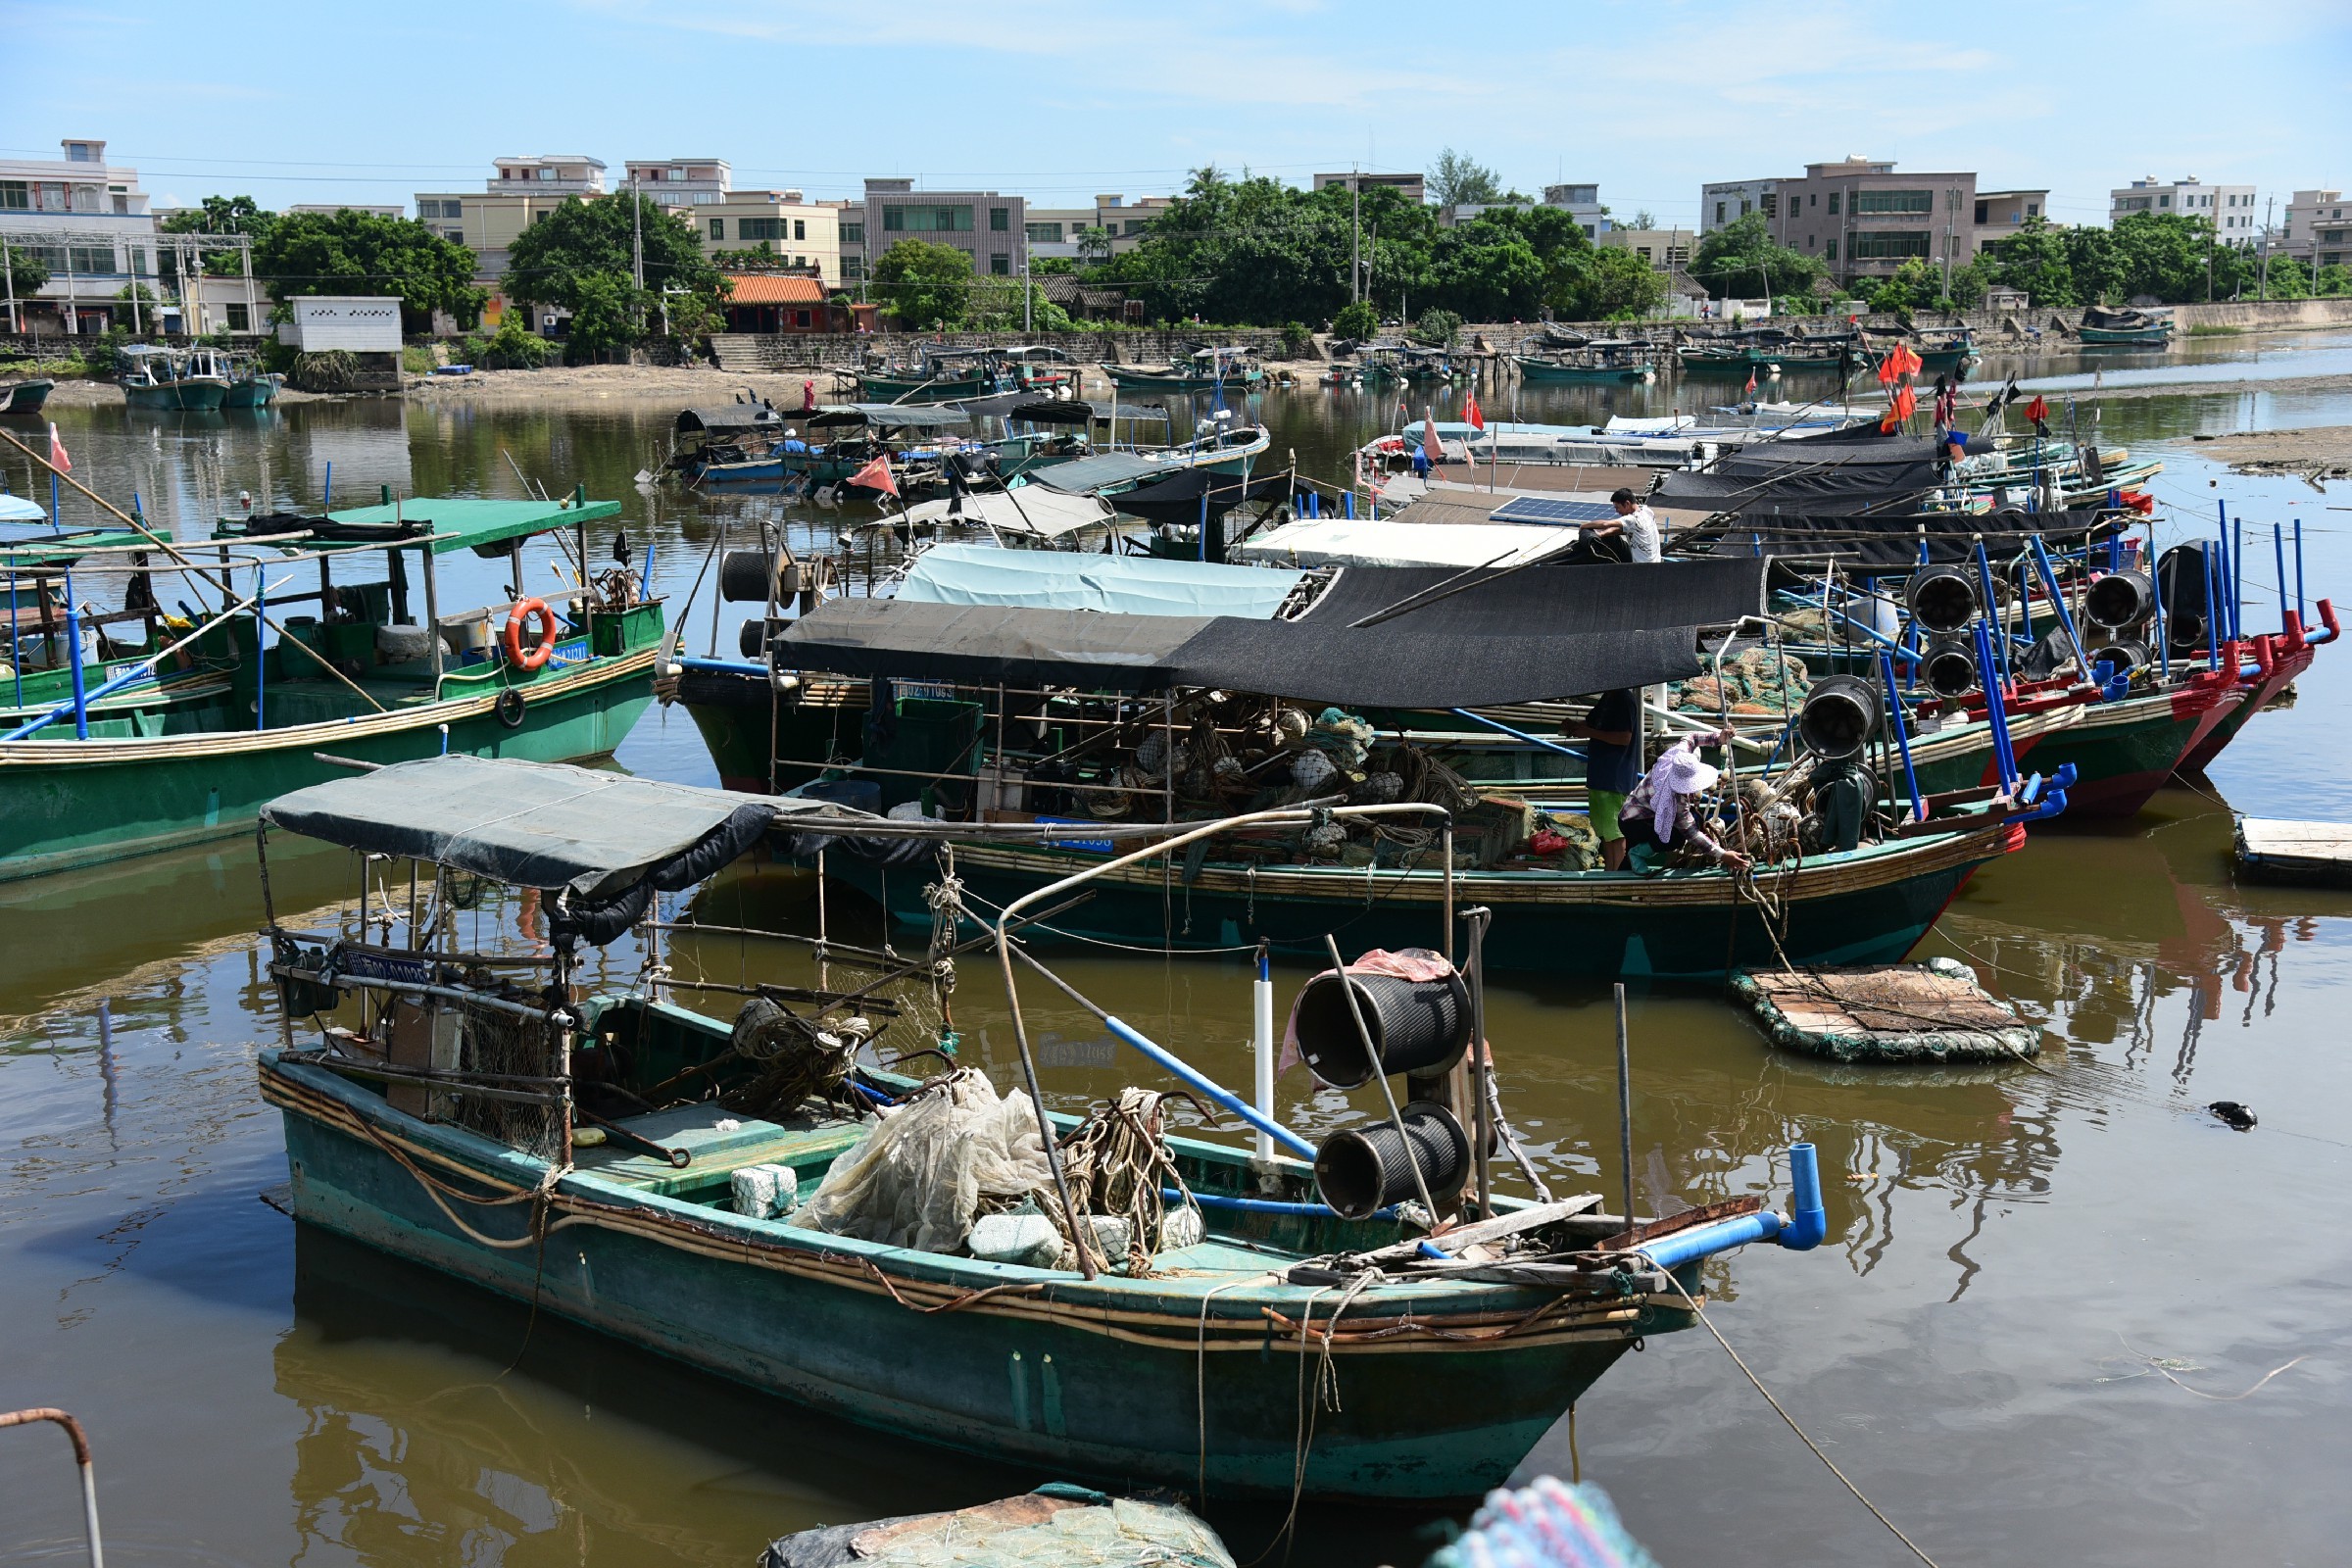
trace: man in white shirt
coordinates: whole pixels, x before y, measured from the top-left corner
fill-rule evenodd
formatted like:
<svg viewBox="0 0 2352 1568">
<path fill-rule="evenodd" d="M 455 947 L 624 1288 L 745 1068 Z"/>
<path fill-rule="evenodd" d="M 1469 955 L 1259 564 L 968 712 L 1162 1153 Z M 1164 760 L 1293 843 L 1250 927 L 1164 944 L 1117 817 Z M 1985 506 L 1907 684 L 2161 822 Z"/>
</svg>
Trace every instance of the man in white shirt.
<svg viewBox="0 0 2352 1568">
<path fill-rule="evenodd" d="M 1617 517 L 1587 525 L 1589 533 L 1601 538 L 1622 537 L 1635 564 L 1655 564 L 1661 560 L 1660 528 L 1654 514 L 1646 505 L 1639 503 L 1631 489 L 1620 488 L 1610 497 Z"/>
</svg>

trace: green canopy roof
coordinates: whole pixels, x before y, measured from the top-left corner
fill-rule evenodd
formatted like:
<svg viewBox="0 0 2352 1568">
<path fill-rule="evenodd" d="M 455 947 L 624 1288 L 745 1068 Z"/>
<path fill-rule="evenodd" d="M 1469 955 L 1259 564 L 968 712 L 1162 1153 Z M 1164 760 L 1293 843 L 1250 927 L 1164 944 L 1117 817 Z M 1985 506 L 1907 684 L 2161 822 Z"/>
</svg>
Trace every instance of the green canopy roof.
<svg viewBox="0 0 2352 1568">
<path fill-rule="evenodd" d="M 92 551 L 113 551 L 135 546 L 157 548 L 148 536 L 126 529 L 79 529 L 61 534 L 47 532 L 45 524 L 37 533 L 28 525 L 0 524 L 0 569 L 27 574 L 43 570 L 56 570 L 74 565 Z M 128 563 L 118 554 L 107 564 L 121 566 Z"/>
<path fill-rule="evenodd" d="M 313 523 L 310 537 L 285 539 L 286 548 L 307 551 L 382 549 L 432 535 L 434 555 L 498 545 L 542 533 L 619 516 L 620 503 L 577 500 L 568 495 L 548 500 L 500 500 L 481 498 L 409 497 L 397 503 L 331 511 L 321 522 Z M 272 532 L 247 533 L 235 519 L 225 519 L 213 537 L 261 544 L 277 542 Z M 354 530 L 349 536 L 333 537 L 336 528 Z M 275 518 L 282 525 L 292 519 Z"/>
</svg>

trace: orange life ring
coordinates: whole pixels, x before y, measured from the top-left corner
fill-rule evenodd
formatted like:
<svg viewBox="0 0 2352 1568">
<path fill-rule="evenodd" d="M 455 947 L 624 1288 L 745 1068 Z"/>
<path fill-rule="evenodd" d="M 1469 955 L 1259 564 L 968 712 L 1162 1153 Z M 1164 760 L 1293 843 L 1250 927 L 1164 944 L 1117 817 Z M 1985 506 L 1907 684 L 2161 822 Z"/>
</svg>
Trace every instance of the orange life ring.
<svg viewBox="0 0 2352 1568">
<path fill-rule="evenodd" d="M 548 606 L 541 599 L 531 598 L 517 602 L 512 609 L 503 631 L 504 646 L 510 662 L 526 671 L 534 671 L 546 664 L 553 653 L 559 632 L 556 618 Z M 539 627 L 535 641 L 527 650 L 523 644 L 523 628 L 525 621 L 536 619 Z"/>
</svg>

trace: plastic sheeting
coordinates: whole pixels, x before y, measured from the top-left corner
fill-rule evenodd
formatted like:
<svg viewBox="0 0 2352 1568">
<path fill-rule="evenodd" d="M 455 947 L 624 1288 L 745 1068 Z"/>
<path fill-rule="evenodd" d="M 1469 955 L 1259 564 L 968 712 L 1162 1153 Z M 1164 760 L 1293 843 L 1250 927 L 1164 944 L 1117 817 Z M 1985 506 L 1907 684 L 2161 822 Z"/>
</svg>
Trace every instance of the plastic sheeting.
<svg viewBox="0 0 2352 1568">
<path fill-rule="evenodd" d="M 1335 564 L 1394 567 L 1467 567 L 1515 564 L 1573 548 L 1580 531 L 1572 527 L 1549 528 L 1520 524 L 1471 523 L 1442 525 L 1363 519 L 1297 521 L 1233 545 L 1232 553 L 1243 561 L 1303 568 Z"/>
<path fill-rule="evenodd" d="M 1150 615 L 1271 617 L 1304 576 L 1303 572 L 1148 558 L 1004 549 L 966 543 L 941 543 L 917 558 L 896 593 L 900 601 L 938 604 L 1014 606 Z"/>
<path fill-rule="evenodd" d="M 880 1244 L 944 1253 L 961 1250 L 985 1202 L 993 1210 L 1049 1186 L 1053 1180 L 1033 1104 L 1024 1094 L 1002 1100 L 982 1072 L 962 1068 L 886 1115 L 861 1141 L 834 1161 L 817 1190 L 792 1218 L 796 1225 Z"/>
<path fill-rule="evenodd" d="M 1093 495 L 1066 495 L 1039 485 L 1022 485 L 1016 491 L 972 491 L 959 498 L 931 499 L 906 509 L 906 519 L 916 524 L 934 526 L 959 519 L 974 525 L 984 524 L 1000 532 L 1051 539 L 1113 521 L 1116 514 L 1109 504 Z"/>
</svg>

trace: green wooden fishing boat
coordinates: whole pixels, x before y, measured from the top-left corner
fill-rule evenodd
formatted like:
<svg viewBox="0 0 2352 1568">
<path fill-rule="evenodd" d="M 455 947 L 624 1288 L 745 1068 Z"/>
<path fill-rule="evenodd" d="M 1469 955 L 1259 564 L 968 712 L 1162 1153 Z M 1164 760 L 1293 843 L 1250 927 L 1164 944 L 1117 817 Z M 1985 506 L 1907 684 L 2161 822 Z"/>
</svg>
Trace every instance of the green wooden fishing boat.
<svg viewBox="0 0 2352 1568">
<path fill-rule="evenodd" d="M 2086 346 L 2165 347 L 2173 332 L 2173 319 L 2134 309 L 2115 309 L 2094 306 L 2085 309 L 2078 328 L 2080 339 Z"/>
<path fill-rule="evenodd" d="M 45 667 L 0 672 L 0 881 L 45 874 L 247 831 L 262 802 L 336 771 L 319 754 L 382 763 L 451 751 L 550 760 L 609 756 L 652 699 L 647 683 L 662 634 L 662 603 L 591 590 L 547 596 L 558 607 L 545 662 L 527 669 L 496 648 L 491 625 L 510 605 L 440 614 L 431 559 L 460 550 L 514 550 L 534 535 L 617 517 L 618 504 L 580 498 L 547 503 L 430 498 L 334 512 L 269 534 L 238 521 L 201 550 L 183 546 L 217 601 L 221 551 L 230 555 L 231 602 L 186 632 L 165 623 L 149 587 L 144 608 L 108 612 L 81 633 L 87 653 L 78 735 L 68 626 L 54 610 L 46 625 L 24 605 L 46 603 L 74 567 L 137 562 L 155 576 L 172 568 L 154 538 L 127 529 L 0 547 L 0 565 L 21 584 L 16 645 L 24 657 L 40 650 Z M 280 628 L 263 649 L 251 597 L 256 569 L 279 582 L 262 609 Z M 380 551 L 387 574 L 373 581 L 334 580 L 334 566 Z M 440 639 L 410 614 L 410 572 L 422 575 L 426 621 L 439 620 Z M 319 585 L 303 592 L 287 581 L 289 556 Z M 132 640 L 95 645 L 99 632 L 140 626 Z M 333 595 L 332 618 L 319 623 L 320 592 Z"/>
<path fill-rule="evenodd" d="M 1636 382 L 1655 377 L 1655 365 L 1645 359 L 1619 363 L 1604 361 L 1583 362 L 1565 356 L 1555 357 L 1516 354 L 1511 357 L 1522 379 L 1531 383 L 1609 384 Z"/>
<path fill-rule="evenodd" d="M 871 1102 L 903 1101 L 926 1086 L 845 1058 L 825 1089 L 743 1108 L 739 1099 L 766 1068 L 732 1049 L 729 1026 L 647 994 L 571 998 L 572 939 L 558 933 L 553 985 L 523 995 L 457 979 L 428 911 L 425 941 L 385 947 L 270 924 L 271 975 L 286 991 L 285 1046 L 260 1054 L 261 1094 L 282 1113 L 295 1217 L 736 1381 L 887 1433 L 1071 1476 L 1209 1495 L 1432 1503 L 1475 1496 L 1500 1481 L 1564 1411 L 1641 1339 L 1692 1324 L 1703 1257 L 1760 1240 L 1803 1250 L 1824 1233 L 1809 1145 L 1790 1152 L 1797 1194 L 1788 1220 L 1747 1194 L 1631 1233 L 1592 1194 L 1542 1204 L 1495 1196 L 1481 1218 L 1435 1237 L 1395 1209 L 1343 1218 L 1304 1160 L 1178 1136 L 1165 1139 L 1168 1204 L 1200 1216 L 1195 1230 L 1163 1233 L 1145 1272 L 1121 1258 L 1078 1269 L 983 1259 L 963 1244 L 967 1217 L 932 1250 L 867 1239 L 808 1219 L 807 1203 L 760 1218 L 733 1194 L 737 1172 L 783 1167 L 804 1195 L 871 1135 Z M 765 831 L 806 831 L 819 810 L 641 780 L 448 758 L 342 780 L 274 803 L 265 814 L 281 828 L 372 854 L 435 858 L 419 868 L 437 904 L 443 871 L 561 883 L 544 907 L 622 907 Z M 1314 1147 L 1188 1067 L 1114 1020 L 1113 1033 L 1296 1149 Z M 361 1026 L 296 1045 L 294 1016 L 349 1017 L 359 996 Z M 1299 1418 L 1301 1378 L 1337 1389 L 1307 1428 Z M 1442 1211 L 1476 1200 L 1440 1184 Z M 785 992 L 820 1014 L 834 997 Z M 1497 1250 L 1482 1262 L 1458 1256 L 1473 1241 Z M 544 982 L 549 958 L 516 960 Z M 1053 1115 L 1057 1140 L 1078 1121 Z"/>
<path fill-rule="evenodd" d="M 117 351 L 120 368 L 117 379 L 128 407 L 178 412 L 198 412 L 221 409 L 229 388 L 228 378 L 212 365 L 208 353 L 200 365 L 187 353 L 147 345 L 131 345 Z"/>
<path fill-rule="evenodd" d="M 1245 348 L 1201 348 L 1183 360 L 1161 365 L 1132 365 L 1102 362 L 1100 367 L 1119 391 L 1211 391 L 1220 388 L 1246 390 L 1261 385 L 1265 372 L 1255 362 L 1254 351 Z"/>
</svg>

